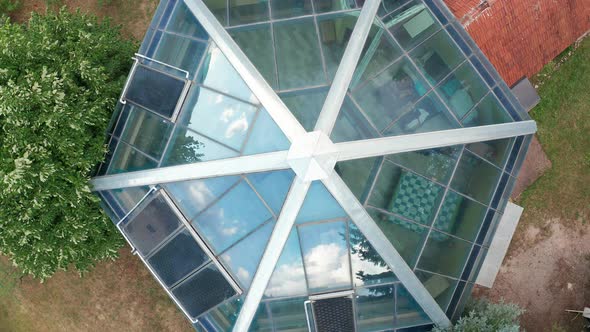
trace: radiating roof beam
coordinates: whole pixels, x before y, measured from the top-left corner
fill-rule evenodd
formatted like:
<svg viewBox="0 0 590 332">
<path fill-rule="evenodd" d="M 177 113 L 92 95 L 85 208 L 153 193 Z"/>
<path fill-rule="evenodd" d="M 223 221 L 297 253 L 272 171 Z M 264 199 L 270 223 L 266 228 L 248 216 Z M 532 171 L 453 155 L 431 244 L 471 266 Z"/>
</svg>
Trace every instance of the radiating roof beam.
<svg viewBox="0 0 590 332">
<path fill-rule="evenodd" d="M 217 160 L 201 162 L 183 165 L 158 168 L 154 169 L 111 175 L 96 177 L 91 180 L 92 191 L 100 191 L 159 184 L 220 176 L 226 176 L 239 174 L 269 171 L 285 169 L 290 167 L 287 161 L 288 151 L 275 152 Z"/>
<path fill-rule="evenodd" d="M 445 130 L 430 132 L 372 139 L 355 141 L 334 144 L 339 152 L 338 161 L 367 158 L 377 156 L 436 148 L 464 144 L 494 140 L 525 135 L 533 134 L 538 130 L 535 121 L 521 121 L 511 123 L 499 124 L 465 128 Z"/>
<path fill-rule="evenodd" d="M 326 135 L 330 136 L 345 98 L 349 86 L 354 74 L 365 44 L 379 7 L 381 0 L 370 0 L 365 2 L 362 9 L 348 43 L 326 99 L 314 129 L 323 131 Z"/>
<path fill-rule="evenodd" d="M 252 321 L 259 307 L 260 302 L 292 229 L 296 218 L 302 205 L 310 186 L 311 182 L 303 181 L 296 176 L 269 240 L 242 307 L 233 329 L 234 332 L 247 332 Z"/>
<path fill-rule="evenodd" d="M 266 81 L 224 28 L 201 0 L 184 0 L 185 3 L 196 18 L 230 62 L 262 104 L 270 115 L 290 141 L 301 135 L 305 134 L 306 131 Z"/>
<path fill-rule="evenodd" d="M 324 184 L 334 197 L 347 213 L 351 219 L 395 274 L 407 290 L 430 318 L 437 326 L 444 327 L 450 326 L 451 322 L 441 308 L 394 247 L 348 187 L 335 172 L 328 179 L 322 180 Z"/>
</svg>

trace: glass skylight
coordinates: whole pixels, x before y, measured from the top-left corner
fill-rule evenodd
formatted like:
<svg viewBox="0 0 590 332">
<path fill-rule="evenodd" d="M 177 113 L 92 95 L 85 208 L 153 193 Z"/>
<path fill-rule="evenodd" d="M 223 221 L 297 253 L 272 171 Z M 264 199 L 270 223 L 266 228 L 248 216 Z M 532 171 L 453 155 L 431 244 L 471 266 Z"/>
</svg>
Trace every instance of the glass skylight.
<svg viewBox="0 0 590 332">
<path fill-rule="evenodd" d="M 198 331 L 349 331 L 427 331 L 434 325 L 446 325 L 462 311 L 508 198 L 536 127 L 487 60 L 440 0 L 257 0 L 162 0 L 145 37 L 107 133 L 108 154 L 92 183 L 107 213 L 142 260 Z"/>
</svg>

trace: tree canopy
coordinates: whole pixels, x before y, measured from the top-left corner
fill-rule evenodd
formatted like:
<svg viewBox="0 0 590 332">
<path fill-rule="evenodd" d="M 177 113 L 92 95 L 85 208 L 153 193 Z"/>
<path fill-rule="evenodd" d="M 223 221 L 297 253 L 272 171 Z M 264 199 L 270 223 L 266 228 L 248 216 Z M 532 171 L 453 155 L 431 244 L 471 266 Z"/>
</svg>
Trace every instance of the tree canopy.
<svg viewBox="0 0 590 332">
<path fill-rule="evenodd" d="M 111 26 L 108 21 L 99 22 L 95 17 L 64 11 L 58 13 L 34 14 L 27 24 L 11 23 L 6 17 L 0 21 L 0 253 L 6 255 L 25 273 L 41 279 L 48 278 L 58 270 L 73 266 L 82 272 L 93 265 L 95 261 L 115 257 L 122 242 L 121 237 L 100 208 L 98 199 L 90 191 L 88 182 L 95 166 L 103 160 L 105 154 L 104 133 L 131 64 L 131 60 L 136 44 L 121 37 L 119 28 Z"/>
</svg>

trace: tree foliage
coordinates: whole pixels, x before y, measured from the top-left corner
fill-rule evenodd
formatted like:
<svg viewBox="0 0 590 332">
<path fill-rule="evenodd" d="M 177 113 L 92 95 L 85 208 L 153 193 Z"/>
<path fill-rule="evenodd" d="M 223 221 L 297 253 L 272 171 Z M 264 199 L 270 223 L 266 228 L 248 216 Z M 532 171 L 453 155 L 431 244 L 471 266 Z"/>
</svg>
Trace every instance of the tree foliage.
<svg viewBox="0 0 590 332">
<path fill-rule="evenodd" d="M 88 182 L 93 169 L 105 157 L 104 132 L 131 63 L 131 56 L 137 45 L 121 38 L 119 29 L 110 25 L 108 21 L 98 22 L 95 17 L 64 11 L 42 15 L 34 14 L 26 25 L 14 24 L 5 19 L 0 22 L 0 253 L 6 255 L 25 273 L 41 279 L 48 278 L 58 270 L 73 266 L 81 272 L 92 266 L 95 261 L 115 257 L 121 242 L 119 235 L 101 210 L 97 199 L 89 190 Z"/>
<path fill-rule="evenodd" d="M 15 10 L 20 6 L 20 2 L 17 0 L 0 0 L 0 17 L 9 13 Z"/>
<path fill-rule="evenodd" d="M 494 303 L 484 300 L 478 300 L 472 304 L 465 316 L 461 317 L 453 327 L 447 329 L 441 328 L 435 328 L 432 332 L 516 332 L 520 331 L 520 324 L 519 319 L 525 310 L 514 304 L 509 304 L 502 302 L 498 303 Z"/>
</svg>

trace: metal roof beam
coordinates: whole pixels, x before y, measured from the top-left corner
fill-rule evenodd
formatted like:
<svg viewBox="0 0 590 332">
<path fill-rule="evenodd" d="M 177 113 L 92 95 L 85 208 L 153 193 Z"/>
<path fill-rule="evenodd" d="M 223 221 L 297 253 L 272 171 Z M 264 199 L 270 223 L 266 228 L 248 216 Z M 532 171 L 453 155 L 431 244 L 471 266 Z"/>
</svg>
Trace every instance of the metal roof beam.
<svg viewBox="0 0 590 332">
<path fill-rule="evenodd" d="M 370 0 L 365 2 L 342 58 L 316 124 L 315 129 L 323 131 L 326 135 L 330 136 L 336 121 L 350 84 L 352 80 L 365 43 L 367 39 L 374 20 L 381 2 L 380 0 Z"/>
<path fill-rule="evenodd" d="M 339 152 L 338 161 L 359 159 L 378 156 L 450 146 L 480 142 L 533 134 L 538 130 L 534 120 L 508 123 L 456 129 L 445 130 L 414 134 L 371 139 L 339 143 L 335 144 Z"/>
<path fill-rule="evenodd" d="M 159 184 L 205 178 L 269 171 L 286 169 L 291 168 L 287 162 L 287 157 L 288 151 L 281 151 L 268 153 L 195 163 L 183 165 L 158 168 L 154 169 L 111 175 L 96 177 L 91 180 L 92 191 L 100 191 Z"/>
</svg>

